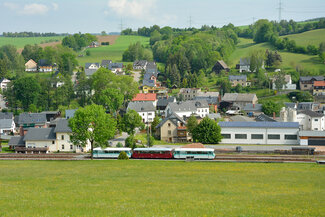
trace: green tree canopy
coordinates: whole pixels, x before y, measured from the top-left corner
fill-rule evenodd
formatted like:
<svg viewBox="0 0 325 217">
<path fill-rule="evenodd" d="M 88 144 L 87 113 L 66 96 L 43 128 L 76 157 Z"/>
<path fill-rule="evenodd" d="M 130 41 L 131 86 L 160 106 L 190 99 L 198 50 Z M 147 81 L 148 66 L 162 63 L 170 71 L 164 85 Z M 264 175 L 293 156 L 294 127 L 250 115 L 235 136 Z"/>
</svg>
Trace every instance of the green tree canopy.
<svg viewBox="0 0 325 217">
<path fill-rule="evenodd" d="M 132 110 L 128 110 L 128 112 L 124 115 L 123 120 L 123 131 L 126 132 L 130 135 L 134 135 L 135 133 L 135 128 L 139 128 L 144 127 L 144 125 L 142 121 L 142 118 L 136 111 Z"/>
<path fill-rule="evenodd" d="M 270 117 L 274 113 L 278 115 L 280 112 L 282 105 L 273 101 L 267 101 L 262 104 L 262 110 L 266 115 L 270 115 Z"/>
<path fill-rule="evenodd" d="M 193 131 L 192 136 L 193 136 L 193 140 L 196 141 L 200 142 L 204 144 L 218 144 L 221 140 L 222 138 L 221 133 L 221 129 L 219 125 L 215 121 L 210 119 L 207 117 L 205 117 L 198 125 Z"/>
</svg>

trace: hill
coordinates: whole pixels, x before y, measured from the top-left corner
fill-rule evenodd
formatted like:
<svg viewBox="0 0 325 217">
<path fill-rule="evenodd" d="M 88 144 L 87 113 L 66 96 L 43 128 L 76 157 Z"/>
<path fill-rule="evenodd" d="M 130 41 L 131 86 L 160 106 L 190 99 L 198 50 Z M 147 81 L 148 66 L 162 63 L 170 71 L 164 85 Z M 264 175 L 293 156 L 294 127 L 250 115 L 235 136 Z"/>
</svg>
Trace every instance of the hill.
<svg viewBox="0 0 325 217">
<path fill-rule="evenodd" d="M 281 51 L 280 50 L 280 54 L 283 60 L 282 67 L 286 69 L 294 69 L 299 66 L 311 72 L 317 72 L 321 70 L 325 71 L 325 64 L 322 64 L 319 59 L 316 55 L 312 55 L 298 54 Z M 236 50 L 232 53 L 227 62 L 231 67 L 235 67 L 239 62 L 240 58 L 246 57 L 254 50 L 267 50 L 265 49 L 273 50 L 277 50 L 269 43 L 264 43 L 256 44 L 252 39 L 240 38 L 240 43 L 236 46 Z M 300 34 L 295 34 L 298 35 Z"/>
<path fill-rule="evenodd" d="M 302 46 L 315 45 L 317 48 L 321 42 L 325 42 L 325 29 L 318 29 L 316 30 L 308 31 L 303 33 L 290 35 L 282 36 L 280 37 L 282 38 L 288 37 L 290 40 L 295 40 L 297 44 L 298 45 Z"/>
<path fill-rule="evenodd" d="M 109 59 L 113 61 L 120 62 L 122 61 L 122 55 L 123 53 L 128 47 L 131 43 L 135 43 L 139 41 L 145 46 L 149 45 L 149 39 L 148 37 L 136 36 L 126 36 L 122 35 L 124 36 L 118 36 L 115 41 L 115 43 L 108 46 L 103 46 L 96 48 L 88 48 L 85 50 L 79 53 L 80 54 L 85 55 L 82 57 L 78 57 L 77 59 L 79 63 L 80 66 L 84 66 L 86 62 L 99 62 L 99 63 L 104 59 Z M 90 56 L 86 56 L 86 50 L 90 50 Z"/>
<path fill-rule="evenodd" d="M 18 49 L 23 47 L 28 44 L 34 45 L 35 44 L 56 43 L 60 43 L 60 41 L 65 37 L 63 36 L 55 36 L 51 37 L 0 37 L 0 46 L 6 45 L 9 44 L 16 46 Z"/>
</svg>

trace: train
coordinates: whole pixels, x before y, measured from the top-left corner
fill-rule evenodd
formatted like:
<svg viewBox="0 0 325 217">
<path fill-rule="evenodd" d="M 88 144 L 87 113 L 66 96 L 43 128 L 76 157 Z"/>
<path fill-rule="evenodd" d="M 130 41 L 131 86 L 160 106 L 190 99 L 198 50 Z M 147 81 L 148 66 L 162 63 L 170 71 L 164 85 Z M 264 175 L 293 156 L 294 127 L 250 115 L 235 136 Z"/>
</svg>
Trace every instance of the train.
<svg viewBox="0 0 325 217">
<path fill-rule="evenodd" d="M 182 159 L 191 158 L 198 159 L 211 160 L 215 158 L 214 149 L 208 148 L 178 148 L 172 149 L 174 148 L 136 148 L 132 150 L 131 148 L 107 148 L 103 149 L 99 148 L 95 148 L 93 151 L 93 157 L 99 159 L 117 159 L 119 155 L 122 151 L 126 153 L 129 158 L 138 159 Z"/>
</svg>

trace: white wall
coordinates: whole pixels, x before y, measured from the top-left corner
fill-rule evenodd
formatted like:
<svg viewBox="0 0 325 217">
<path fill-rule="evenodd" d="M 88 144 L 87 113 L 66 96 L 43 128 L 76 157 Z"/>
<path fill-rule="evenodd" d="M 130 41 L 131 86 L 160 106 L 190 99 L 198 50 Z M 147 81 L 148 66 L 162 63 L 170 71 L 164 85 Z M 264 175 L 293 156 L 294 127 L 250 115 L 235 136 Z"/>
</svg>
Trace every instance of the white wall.
<svg viewBox="0 0 325 217">
<path fill-rule="evenodd" d="M 149 122 L 149 123 L 153 122 L 153 121 L 155 117 L 155 111 L 150 111 L 148 112 L 139 112 L 137 113 L 141 116 L 144 123 Z"/>
<path fill-rule="evenodd" d="M 26 146 L 26 148 L 30 148 L 28 147 L 35 148 L 33 147 L 37 148 L 40 148 L 49 147 L 49 152 L 53 152 L 57 151 L 57 149 L 56 145 L 55 140 L 52 141 L 44 140 L 46 141 L 27 141 L 25 142 Z M 54 145 L 53 142 L 53 141 L 54 141 Z"/>
<path fill-rule="evenodd" d="M 229 139 L 222 139 L 221 144 L 251 144 L 272 145 L 298 145 L 299 143 L 298 135 L 299 129 L 289 128 L 267 128 L 269 129 L 263 128 L 232 128 L 224 127 L 222 128 L 221 129 L 221 134 L 231 134 L 231 138 Z M 268 134 L 279 134 L 281 139 L 277 140 L 268 139 Z M 261 134 L 263 135 L 263 139 L 257 139 L 259 140 L 251 139 L 251 134 Z M 235 134 L 247 134 L 247 139 L 235 139 Z M 285 140 L 285 135 L 295 135 L 297 136 L 297 140 Z"/>
</svg>

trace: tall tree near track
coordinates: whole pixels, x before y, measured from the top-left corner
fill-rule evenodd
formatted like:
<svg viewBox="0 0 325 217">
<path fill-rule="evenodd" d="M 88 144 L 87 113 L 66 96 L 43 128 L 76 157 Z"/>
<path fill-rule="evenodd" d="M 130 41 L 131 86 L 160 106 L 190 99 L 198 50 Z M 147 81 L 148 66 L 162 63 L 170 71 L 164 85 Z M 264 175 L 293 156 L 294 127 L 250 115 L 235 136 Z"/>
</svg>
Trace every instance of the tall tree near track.
<svg viewBox="0 0 325 217">
<path fill-rule="evenodd" d="M 72 130 L 71 141 L 75 144 L 80 144 L 84 147 L 87 143 L 89 141 L 91 145 L 91 159 L 93 159 L 93 151 L 94 147 L 104 147 L 108 145 L 108 140 L 114 137 L 116 129 L 116 121 L 108 114 L 103 106 L 93 104 L 77 110 L 73 118 L 69 119 L 69 125 Z"/>
<path fill-rule="evenodd" d="M 210 119 L 207 117 L 205 117 L 198 125 L 198 126 L 194 128 L 193 133 L 192 131 L 193 140 L 196 141 L 200 142 L 204 144 L 218 144 L 221 140 L 222 138 L 221 133 L 221 129 L 219 125 L 215 121 Z"/>
</svg>

